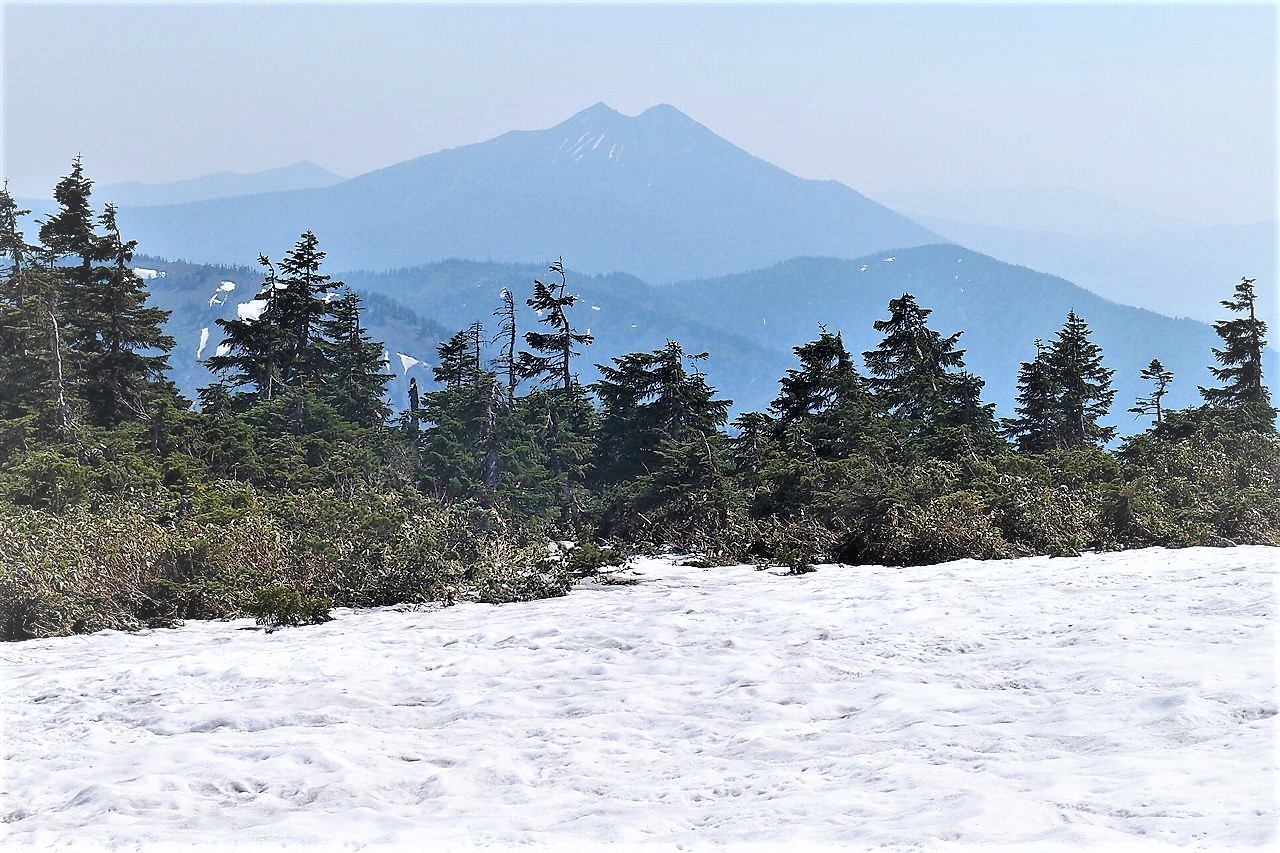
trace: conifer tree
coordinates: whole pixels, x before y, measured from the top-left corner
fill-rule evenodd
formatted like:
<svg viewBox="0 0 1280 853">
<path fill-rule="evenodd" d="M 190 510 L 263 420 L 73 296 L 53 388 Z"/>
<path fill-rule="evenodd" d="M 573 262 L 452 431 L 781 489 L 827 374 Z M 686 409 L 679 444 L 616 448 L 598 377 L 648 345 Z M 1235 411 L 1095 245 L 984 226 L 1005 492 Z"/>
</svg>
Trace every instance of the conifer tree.
<svg viewBox="0 0 1280 853">
<path fill-rule="evenodd" d="M 687 355 L 678 342 L 668 341 L 665 347 L 648 353 L 635 353 L 613 358 L 613 366 L 597 365 L 601 378 L 592 387 L 602 404 L 600 419 L 596 472 L 602 482 L 616 482 L 627 479 L 655 464 L 654 454 L 664 442 L 681 442 L 692 436 L 701 437 L 717 431 L 725 422 L 730 401 L 713 399 L 715 393 L 696 366 L 707 354 Z M 686 359 L 693 369 L 686 370 Z"/>
<path fill-rule="evenodd" d="M 162 397 L 175 398 L 176 390 L 167 378 L 169 352 L 174 345 L 174 339 L 163 332 L 162 327 L 169 315 L 167 310 L 147 306 L 148 294 L 140 278 L 134 274 L 130 266 L 136 242 L 123 240 L 118 227 L 115 206 L 107 205 L 100 219 L 105 235 L 101 239 L 102 256 L 111 261 L 110 267 L 91 277 L 79 300 L 78 323 L 83 375 L 80 391 L 86 402 L 90 421 L 101 426 L 114 426 L 126 421 L 146 419 L 151 403 Z"/>
<path fill-rule="evenodd" d="M 20 219 L 31 211 L 19 208 L 9 192 L 6 184 L 0 191 L 0 257 L 8 264 L 0 283 L 0 419 L 14 418 L 36 411 L 51 402 L 50 389 L 57 391 L 55 372 L 57 351 L 53 349 L 54 335 L 53 322 L 58 311 L 56 287 L 51 280 L 55 273 L 36 264 L 39 248 L 27 243 L 19 224 Z"/>
<path fill-rule="evenodd" d="M 780 381 L 780 393 L 770 406 L 778 435 L 801 435 L 814 453 L 823 458 L 838 458 L 846 455 L 864 438 L 874 416 L 866 382 L 858 373 L 839 333 L 833 334 L 821 327 L 818 339 L 794 348 L 801 367 L 789 370 Z"/>
<path fill-rule="evenodd" d="M 221 377 L 219 383 L 228 392 L 248 386 L 250 390 L 241 392 L 246 403 L 273 400 L 281 385 L 281 366 L 287 355 L 285 348 L 290 346 L 280 323 L 278 277 L 273 263 L 264 255 L 259 255 L 258 262 L 264 270 L 263 284 L 255 299 L 247 304 L 257 310 L 234 320 L 216 319 L 215 323 L 223 330 L 223 339 L 214 356 L 205 359 L 207 367 Z"/>
<path fill-rule="evenodd" d="M 283 337 L 282 361 L 279 367 L 282 383 L 291 386 L 314 384 L 319 380 L 325 368 L 323 358 L 314 346 L 322 331 L 322 323 L 333 314 L 331 294 L 344 285 L 319 271 L 326 253 L 318 249 L 318 240 L 312 231 L 306 231 L 281 261 L 274 308 Z"/>
<path fill-rule="evenodd" d="M 1244 278 L 1236 285 L 1234 298 L 1222 301 L 1222 307 L 1244 316 L 1215 322 L 1214 329 L 1224 342 L 1222 347 L 1212 349 L 1219 366 L 1211 366 L 1210 370 L 1222 386 L 1215 388 L 1199 388 L 1201 395 L 1209 405 L 1222 408 L 1237 409 L 1248 406 L 1270 407 L 1270 394 L 1262 380 L 1262 354 L 1266 344 L 1267 324 L 1257 317 L 1255 279 Z"/>
<path fill-rule="evenodd" d="M 901 425 L 907 436 L 928 453 L 945 456 L 960 451 L 987 450 L 995 443 L 994 405 L 981 403 L 983 380 L 963 370 L 965 350 L 955 347 L 963 332 L 944 337 L 926 325 L 932 310 L 920 307 L 910 293 L 889 302 L 889 319 L 875 321 L 873 327 L 885 335 L 877 348 L 863 354 L 870 376 L 867 380 L 881 409 Z"/>
<path fill-rule="evenodd" d="M 1115 436 L 1116 428 L 1098 425 L 1098 419 L 1106 416 L 1116 393 L 1110 384 L 1114 371 L 1102 367 L 1102 349 L 1090 340 L 1090 329 L 1082 318 L 1070 311 L 1064 324 L 1047 352 L 1047 367 L 1054 392 L 1058 434 L 1057 446 L 1061 448 L 1075 448 L 1095 445 L 1109 441 Z"/>
<path fill-rule="evenodd" d="M 386 383 L 391 377 L 382 360 L 383 342 L 371 340 L 361 322 L 361 308 L 359 295 L 349 291 L 332 302 L 330 315 L 322 320 L 318 347 L 325 367 L 324 378 L 327 399 L 345 420 L 365 426 L 381 425 L 391 412 L 385 394 Z"/>
<path fill-rule="evenodd" d="M 1165 369 L 1159 360 L 1153 358 L 1147 367 L 1140 372 L 1140 377 L 1145 380 L 1154 382 L 1155 386 L 1148 396 L 1137 399 L 1133 407 L 1127 411 L 1140 415 L 1155 414 L 1155 423 L 1158 427 L 1163 422 L 1163 412 L 1162 401 L 1174 376 L 1172 372 Z"/>
<path fill-rule="evenodd" d="M 501 292 L 502 305 L 493 315 L 500 318 L 498 334 L 493 342 L 502 344 L 499 354 L 495 361 L 495 367 L 498 373 L 505 376 L 507 389 L 507 403 L 509 407 L 514 404 L 519 378 L 516 347 L 517 343 L 517 321 L 513 296 L 510 290 L 503 288 Z"/>
<path fill-rule="evenodd" d="M 1057 408 L 1057 396 L 1055 382 L 1048 360 L 1048 348 L 1038 338 L 1035 342 L 1036 355 L 1032 361 L 1022 363 L 1018 375 L 1018 390 L 1015 409 L 1017 416 L 1003 422 L 1005 431 L 1016 443 L 1017 451 L 1024 453 L 1036 453 L 1051 450 L 1058 446 L 1060 417 Z"/>
<path fill-rule="evenodd" d="M 589 332 L 581 333 L 574 330 L 567 316 L 566 309 L 573 306 L 578 298 L 575 294 L 566 294 L 567 281 L 562 258 L 551 264 L 549 271 L 557 275 L 560 281 L 547 284 L 535 279 L 533 296 L 525 302 L 538 314 L 539 321 L 551 327 L 552 331 L 548 333 L 531 331 L 525 333 L 525 341 L 534 352 L 523 351 L 519 354 L 518 371 L 524 378 L 534 378 L 541 384 L 557 386 L 568 393 L 576 383 L 571 368 L 573 356 L 577 355 L 574 345 L 589 345 L 593 339 Z"/>
<path fill-rule="evenodd" d="M 580 492 L 592 457 L 595 411 L 572 372 L 572 359 L 577 353 L 575 345 L 590 345 L 593 339 L 590 332 L 575 332 L 566 311 L 576 303 L 577 295 L 566 293 L 567 278 L 561 258 L 549 266 L 549 271 L 559 277 L 559 281 L 548 284 L 534 279 L 534 295 L 525 302 L 552 331 L 524 333 L 525 341 L 533 352 L 520 351 L 516 372 L 546 389 L 529 395 L 522 402 L 543 425 L 538 437 L 544 450 L 547 476 L 557 492 L 561 525 L 580 535 L 582 528 L 582 498 Z"/>
</svg>

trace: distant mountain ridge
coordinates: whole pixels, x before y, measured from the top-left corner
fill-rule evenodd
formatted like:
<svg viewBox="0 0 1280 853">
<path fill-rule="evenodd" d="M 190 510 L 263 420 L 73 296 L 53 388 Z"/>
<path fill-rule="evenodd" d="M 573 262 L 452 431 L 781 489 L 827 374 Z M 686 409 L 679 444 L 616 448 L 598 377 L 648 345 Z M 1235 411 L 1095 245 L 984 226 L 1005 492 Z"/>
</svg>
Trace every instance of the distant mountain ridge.
<svg viewBox="0 0 1280 853">
<path fill-rule="evenodd" d="M 224 171 L 180 181 L 150 184 L 133 181 L 101 185 L 94 189 L 95 198 L 121 207 L 181 204 L 212 199 L 331 186 L 346 180 L 309 161 L 301 161 L 290 165 L 251 173 Z"/>
<path fill-rule="evenodd" d="M 549 130 L 512 131 L 485 142 L 449 149 L 383 168 L 329 187 L 154 207 L 125 207 L 121 226 L 151 253 L 203 262 L 234 262 L 254 257 L 267 247 L 291 243 L 303 229 L 317 232 L 335 268 L 391 269 L 450 258 L 521 262 L 553 252 L 571 258 L 576 268 L 593 274 L 623 270 L 655 283 L 756 269 L 799 255 L 854 257 L 889 247 L 937 242 L 935 234 L 840 183 L 802 179 L 741 150 L 668 104 L 629 117 L 598 103 Z"/>
</svg>

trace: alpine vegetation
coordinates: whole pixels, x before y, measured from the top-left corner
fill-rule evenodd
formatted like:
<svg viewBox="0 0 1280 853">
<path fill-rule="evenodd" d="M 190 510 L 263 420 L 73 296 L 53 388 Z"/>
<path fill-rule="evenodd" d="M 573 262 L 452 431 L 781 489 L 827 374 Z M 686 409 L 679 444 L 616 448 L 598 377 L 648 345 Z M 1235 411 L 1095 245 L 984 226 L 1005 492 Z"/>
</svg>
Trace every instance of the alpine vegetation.
<svg viewBox="0 0 1280 853">
<path fill-rule="evenodd" d="M 880 342 L 857 358 L 845 347 L 846 332 L 819 326 L 800 342 L 768 408 L 735 416 L 704 372 L 714 353 L 689 351 L 676 339 L 646 351 L 599 358 L 592 383 L 579 380 L 595 339 L 562 260 L 552 263 L 523 298 L 537 324 L 523 329 L 516 294 L 505 288 L 495 296 L 493 329 L 476 321 L 440 342 L 430 383 L 409 382 L 406 408 L 394 408 L 387 394 L 390 355 L 365 322 L 365 301 L 326 271 L 320 236 L 307 230 L 277 258 L 259 255 L 257 285 L 229 282 L 212 296 L 245 300 L 200 343 L 215 378 L 188 401 L 167 376 L 174 340 L 161 332 L 167 313 L 149 302 L 153 279 L 129 267 L 136 245 L 122 234 L 112 206 L 94 214 L 91 183 L 78 160 L 53 192 L 57 207 L 28 244 L 17 203 L 5 189 L 0 200 L 0 636 L 18 639 L 253 615 L 268 627 L 324 622 L 333 607 L 529 600 L 564 595 L 576 581 L 638 553 L 674 548 L 705 564 L 750 563 L 801 575 L 822 562 L 901 565 L 1162 546 L 1280 544 L 1280 439 L 1262 369 L 1266 333 L 1250 278 L 1241 281 L 1215 328 L 1223 344 L 1205 355 L 1219 384 L 1201 389 L 1202 405 L 1171 409 L 1164 401 L 1175 378 L 1155 357 L 1140 375 L 1153 389 L 1129 411 L 1152 420 L 1146 432 L 1115 440 L 1113 369 L 1074 309 L 1048 343 L 1026 341 L 1015 417 L 997 420 L 981 377 L 967 369 L 963 329 L 940 328 L 911 292 L 892 298 L 872 327 Z"/>
</svg>

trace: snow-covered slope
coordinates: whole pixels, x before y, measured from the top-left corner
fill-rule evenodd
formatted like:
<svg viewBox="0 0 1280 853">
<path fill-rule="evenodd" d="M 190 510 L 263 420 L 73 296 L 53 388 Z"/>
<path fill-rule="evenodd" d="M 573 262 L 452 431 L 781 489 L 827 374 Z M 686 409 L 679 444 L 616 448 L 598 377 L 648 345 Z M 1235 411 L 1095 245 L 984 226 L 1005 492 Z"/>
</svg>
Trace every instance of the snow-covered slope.
<svg viewBox="0 0 1280 853">
<path fill-rule="evenodd" d="M 636 586 L 582 586 L 567 598 L 499 607 L 472 604 L 415 612 L 342 612 L 328 625 L 265 634 L 246 622 L 189 624 L 184 629 L 27 642 L 0 648 L 5 781 L 0 825 L 10 846 L 185 844 L 225 849 L 284 844 L 333 849 L 387 845 L 414 850 L 473 844 L 574 846 L 598 842 L 739 843 L 869 846 L 930 843 L 1153 843 L 1215 847 L 1273 843 L 1276 824 L 1276 549 L 1151 551 L 912 568 L 830 567 L 796 579 L 744 567 L 702 570 L 655 560 L 638 562 Z"/>
</svg>

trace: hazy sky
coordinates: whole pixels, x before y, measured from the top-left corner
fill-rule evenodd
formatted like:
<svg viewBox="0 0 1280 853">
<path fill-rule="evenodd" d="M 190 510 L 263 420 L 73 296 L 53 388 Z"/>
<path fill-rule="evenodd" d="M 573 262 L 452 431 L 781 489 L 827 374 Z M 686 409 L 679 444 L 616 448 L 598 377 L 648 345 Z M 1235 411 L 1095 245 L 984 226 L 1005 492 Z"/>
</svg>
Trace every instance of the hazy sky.
<svg viewBox="0 0 1280 853">
<path fill-rule="evenodd" d="M 3 3 L 3 172 L 16 194 L 45 196 L 77 151 L 97 182 L 178 180 L 224 169 L 254 171 L 308 159 L 348 176 L 439 149 L 483 140 L 510 129 L 547 127 L 600 100 L 630 115 L 656 103 L 669 102 L 736 144 L 803 177 L 837 179 L 865 193 L 916 187 L 1075 187 L 1104 193 L 1129 204 L 1204 223 L 1253 221 L 1275 216 L 1277 172 L 1277 4 L 1011 5 L 569 5 L 103 4 Z"/>
</svg>

